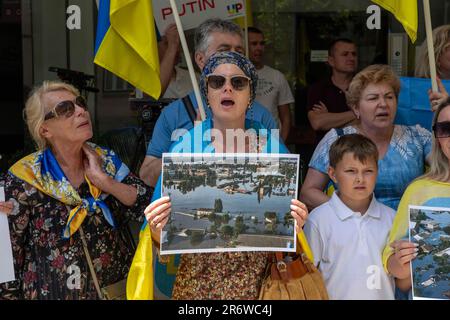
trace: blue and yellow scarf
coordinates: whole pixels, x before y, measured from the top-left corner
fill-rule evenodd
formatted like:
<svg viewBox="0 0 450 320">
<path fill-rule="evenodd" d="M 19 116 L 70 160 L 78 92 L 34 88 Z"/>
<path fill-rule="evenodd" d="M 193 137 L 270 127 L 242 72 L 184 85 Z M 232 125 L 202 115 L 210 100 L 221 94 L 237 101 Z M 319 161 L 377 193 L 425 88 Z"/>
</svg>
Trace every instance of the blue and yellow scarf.
<svg viewBox="0 0 450 320">
<path fill-rule="evenodd" d="M 43 150 L 27 156 L 19 161 L 10 168 L 10 173 L 34 187 L 49 196 L 60 201 L 66 205 L 75 208 L 70 211 L 67 223 L 63 232 L 63 238 L 67 240 L 78 230 L 89 212 L 93 212 L 101 210 L 106 221 L 115 229 L 115 223 L 111 212 L 104 201 L 109 196 L 93 185 L 86 176 L 85 178 L 88 184 L 91 196 L 83 199 L 70 183 L 63 172 L 50 148 Z M 127 166 L 115 155 L 113 151 L 99 147 L 90 143 L 89 144 L 102 159 L 103 169 L 107 174 L 117 181 L 121 182 L 130 172 Z"/>
</svg>

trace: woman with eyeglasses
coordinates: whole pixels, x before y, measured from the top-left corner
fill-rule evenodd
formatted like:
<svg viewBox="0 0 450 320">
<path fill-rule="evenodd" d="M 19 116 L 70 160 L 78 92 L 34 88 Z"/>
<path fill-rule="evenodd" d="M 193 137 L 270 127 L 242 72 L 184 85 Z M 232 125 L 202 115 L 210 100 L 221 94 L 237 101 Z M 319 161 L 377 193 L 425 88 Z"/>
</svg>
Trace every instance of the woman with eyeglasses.
<svg viewBox="0 0 450 320">
<path fill-rule="evenodd" d="M 252 129 L 257 132 L 263 128 L 260 123 L 246 119 L 246 113 L 251 112 L 257 85 L 257 74 L 254 66 L 244 55 L 232 52 L 222 52 L 214 55 L 209 59 L 202 73 L 200 83 L 203 97 L 211 109 L 213 116 L 190 131 L 171 147 L 171 152 L 190 153 L 269 153 L 273 150 L 278 153 L 289 153 L 278 137 L 269 133 L 260 135 L 259 139 L 241 139 L 245 143 L 238 144 L 234 138 L 230 139 L 230 135 L 244 135 Z M 172 299 L 201 300 L 228 299 L 239 299 L 252 300 L 257 299 L 268 261 L 268 252 L 237 252 L 235 253 L 218 253 L 182 254 L 180 260 L 172 294 Z M 128 278 L 127 295 L 129 299 L 153 299 L 153 291 L 151 269 L 142 266 L 146 264 L 145 255 L 140 252 L 152 249 L 151 241 L 159 247 L 161 231 L 168 221 L 171 213 L 171 201 L 169 197 L 161 197 L 161 176 L 156 186 L 152 202 L 145 211 L 148 224 L 145 228 Z M 304 224 L 308 213 L 306 207 L 297 200 L 291 200 L 291 214 L 297 222 L 297 232 Z M 155 279 L 166 276 L 156 272 Z M 155 254 L 152 259 L 157 259 Z"/>
<path fill-rule="evenodd" d="M 104 288 L 114 285 L 117 289 L 122 288 L 134 253 L 120 231 L 127 219 L 140 220 L 152 192 L 144 183 L 134 176 L 113 152 L 88 142 L 93 136 L 91 121 L 86 102 L 73 86 L 60 82 L 45 82 L 32 92 L 26 104 L 25 115 L 28 128 L 37 146 L 38 151 L 22 159 L 10 168 L 5 181 L 5 202 L 0 204 L 0 211 L 7 214 L 11 240 L 16 281 L 0 284 L 0 299 L 31 299 L 54 300 L 96 299 L 106 298 Z"/>
<path fill-rule="evenodd" d="M 409 215 L 409 205 L 446 208 L 450 208 L 450 99 L 448 99 L 440 105 L 435 113 L 433 123 L 433 133 L 432 150 L 430 158 L 430 169 L 426 174 L 419 178 L 409 185 L 401 199 L 389 238 L 388 243 L 383 253 L 383 263 L 387 271 L 396 278 L 396 283 L 397 287 L 406 292 L 411 289 L 411 274 L 410 263 L 422 251 L 415 244 L 403 239 L 408 239 Z"/>
</svg>

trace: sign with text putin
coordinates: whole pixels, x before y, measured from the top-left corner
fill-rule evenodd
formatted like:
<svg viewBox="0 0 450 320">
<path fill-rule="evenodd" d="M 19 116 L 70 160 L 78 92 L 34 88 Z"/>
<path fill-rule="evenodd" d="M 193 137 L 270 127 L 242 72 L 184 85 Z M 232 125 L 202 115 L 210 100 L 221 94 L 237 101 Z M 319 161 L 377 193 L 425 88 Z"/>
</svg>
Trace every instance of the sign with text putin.
<svg viewBox="0 0 450 320">
<path fill-rule="evenodd" d="M 225 20 L 238 18 L 245 16 L 246 12 L 245 5 L 245 0 L 177 0 L 176 3 L 179 14 L 184 30 L 196 29 L 201 23 L 211 18 L 220 18 Z M 160 33 L 163 34 L 169 24 L 174 23 L 173 11 L 169 0 L 153 0 L 153 10 L 156 23 Z"/>
</svg>

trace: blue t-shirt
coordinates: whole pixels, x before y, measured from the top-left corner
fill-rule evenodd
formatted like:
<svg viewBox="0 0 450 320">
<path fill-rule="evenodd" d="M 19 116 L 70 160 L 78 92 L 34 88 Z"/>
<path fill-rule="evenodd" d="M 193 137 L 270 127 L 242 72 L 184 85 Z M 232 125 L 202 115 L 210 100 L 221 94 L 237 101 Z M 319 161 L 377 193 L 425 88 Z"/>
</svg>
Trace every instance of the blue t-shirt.
<svg viewBox="0 0 450 320">
<path fill-rule="evenodd" d="M 189 130 L 193 128 L 193 124 L 187 112 L 182 99 L 178 99 L 165 107 L 156 123 L 151 141 L 150 142 L 147 151 L 147 156 L 161 158 L 163 153 L 168 152 L 171 145 Z M 252 107 L 247 113 L 246 118 L 260 123 L 264 128 L 271 129 L 278 129 L 277 125 L 270 112 L 262 105 L 255 101 L 252 106 Z M 194 109 L 198 109 L 198 107 L 194 92 L 189 93 Z M 209 119 L 213 118 L 209 107 L 205 107 L 206 117 Z M 205 106 L 208 104 L 204 103 Z"/>
<path fill-rule="evenodd" d="M 176 153 L 216 153 L 211 144 L 210 135 L 210 129 L 213 128 L 213 122 L 210 118 L 193 128 L 170 147 L 169 151 Z M 157 261 L 155 262 L 154 281 L 155 285 L 160 292 L 168 298 L 172 297 L 171 296 L 176 275 L 176 270 L 180 261 L 180 255 L 175 255 L 169 263 L 170 266 L 162 264 Z M 260 136 L 267 136 L 267 142 L 261 153 L 275 153 L 286 154 L 290 153 L 281 140 L 277 139 L 278 135 L 272 135 L 270 130 L 265 129 L 265 127 L 258 122 L 246 119 L 246 129 L 254 129 L 260 133 Z M 161 175 L 156 185 L 151 202 L 153 202 L 161 198 Z M 189 148 L 184 146 L 191 146 Z M 145 222 L 143 227 L 145 227 Z"/>
<path fill-rule="evenodd" d="M 410 183 L 425 172 L 425 163 L 426 157 L 430 154 L 432 145 L 431 146 L 432 139 L 431 132 L 418 125 L 414 126 L 409 126 L 395 125 L 394 132 L 387 152 L 383 158 L 378 161 L 378 176 L 374 192 L 378 201 L 396 210 L 403 194 Z M 338 135 L 337 131 L 333 129 L 328 132 L 318 145 L 308 166 L 326 175 L 329 165 L 329 151 L 332 144 L 338 139 Z M 343 135 L 357 133 L 356 127 L 348 126 L 343 129 Z"/>
</svg>

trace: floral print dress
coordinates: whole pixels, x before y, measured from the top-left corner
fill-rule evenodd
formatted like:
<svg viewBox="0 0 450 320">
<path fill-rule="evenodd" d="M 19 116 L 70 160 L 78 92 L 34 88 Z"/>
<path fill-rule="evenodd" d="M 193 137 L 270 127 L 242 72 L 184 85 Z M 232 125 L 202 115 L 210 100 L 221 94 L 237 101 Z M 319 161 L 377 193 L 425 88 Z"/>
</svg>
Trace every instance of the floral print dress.
<svg viewBox="0 0 450 320">
<path fill-rule="evenodd" d="M 268 263 L 269 253 L 265 252 L 231 252 L 229 253 L 218 253 L 186 254 L 182 255 L 175 282 L 173 292 L 173 299 L 178 300 L 254 300 L 258 299 L 261 286 L 264 278 Z"/>
<path fill-rule="evenodd" d="M 8 217 L 13 253 L 16 281 L 0 284 L 0 299 L 74 300 L 81 299 L 99 299 L 88 267 L 79 232 L 75 233 L 70 240 L 63 240 L 62 235 L 69 213 L 65 204 L 39 191 L 25 182 L 8 173 L 5 182 L 5 199 L 15 202 L 13 212 Z M 121 183 L 137 187 L 137 199 L 133 207 L 127 207 L 110 195 L 104 200 L 112 213 L 118 227 L 114 229 L 107 223 L 100 210 L 94 213 L 89 213 L 82 225 L 85 235 L 89 252 L 93 261 L 100 286 L 104 287 L 125 279 L 134 254 L 130 237 L 123 232 L 125 224 L 130 220 L 143 221 L 143 213 L 152 195 L 152 189 L 147 186 L 133 174 L 129 174 Z M 90 195 L 87 183 L 83 183 L 77 191 L 83 198 Z"/>
</svg>

